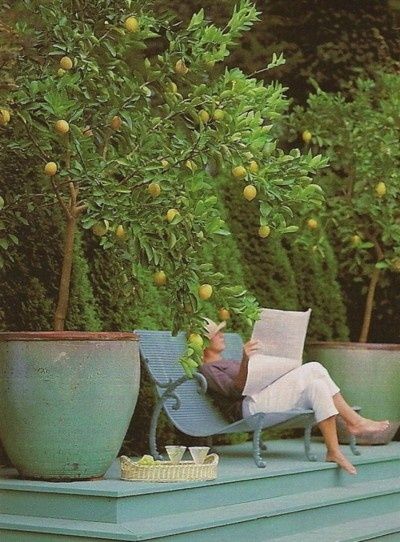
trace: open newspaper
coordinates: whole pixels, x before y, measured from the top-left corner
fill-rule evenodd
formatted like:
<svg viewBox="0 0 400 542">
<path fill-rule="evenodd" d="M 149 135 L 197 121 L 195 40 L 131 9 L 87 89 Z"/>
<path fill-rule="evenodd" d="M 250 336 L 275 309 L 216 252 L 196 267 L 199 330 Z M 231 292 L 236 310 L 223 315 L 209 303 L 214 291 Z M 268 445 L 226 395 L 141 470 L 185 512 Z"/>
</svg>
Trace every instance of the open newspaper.
<svg viewBox="0 0 400 542">
<path fill-rule="evenodd" d="M 255 323 L 251 339 L 260 341 L 260 349 L 249 359 L 247 380 L 243 391 L 244 395 L 254 395 L 290 371 L 300 366 L 302 362 L 304 344 L 307 332 L 311 309 L 304 312 L 267 309 L 262 309 L 260 319 Z"/>
</svg>

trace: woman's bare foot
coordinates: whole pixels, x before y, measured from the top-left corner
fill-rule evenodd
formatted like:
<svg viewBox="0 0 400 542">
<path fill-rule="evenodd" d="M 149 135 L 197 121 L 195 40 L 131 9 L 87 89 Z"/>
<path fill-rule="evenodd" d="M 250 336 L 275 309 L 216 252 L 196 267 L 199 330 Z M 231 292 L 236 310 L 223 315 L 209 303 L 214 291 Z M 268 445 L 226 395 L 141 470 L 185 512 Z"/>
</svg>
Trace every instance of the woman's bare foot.
<svg viewBox="0 0 400 542">
<path fill-rule="evenodd" d="M 386 421 L 376 421 L 360 417 L 359 422 L 352 424 L 347 423 L 347 428 L 350 434 L 357 436 L 365 435 L 370 434 L 381 432 L 389 428 L 389 421 L 385 420 Z"/>
<path fill-rule="evenodd" d="M 350 474 L 353 475 L 357 474 L 357 472 L 356 468 L 352 465 L 342 453 L 339 449 L 338 451 L 334 452 L 327 452 L 326 459 L 327 462 L 334 462 L 340 467 Z"/>
</svg>

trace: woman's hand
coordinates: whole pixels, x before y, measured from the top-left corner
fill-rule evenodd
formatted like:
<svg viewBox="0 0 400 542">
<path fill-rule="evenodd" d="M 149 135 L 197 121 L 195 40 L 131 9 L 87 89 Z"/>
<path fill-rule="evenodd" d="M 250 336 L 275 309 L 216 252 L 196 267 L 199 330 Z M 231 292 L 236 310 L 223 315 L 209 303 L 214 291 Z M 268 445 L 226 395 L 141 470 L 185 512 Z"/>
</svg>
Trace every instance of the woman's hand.
<svg viewBox="0 0 400 542">
<path fill-rule="evenodd" d="M 251 341 L 251 340 L 244 344 L 244 351 L 246 355 L 248 358 L 254 354 L 259 350 L 261 346 L 261 342 L 259 340 L 255 340 Z"/>
</svg>

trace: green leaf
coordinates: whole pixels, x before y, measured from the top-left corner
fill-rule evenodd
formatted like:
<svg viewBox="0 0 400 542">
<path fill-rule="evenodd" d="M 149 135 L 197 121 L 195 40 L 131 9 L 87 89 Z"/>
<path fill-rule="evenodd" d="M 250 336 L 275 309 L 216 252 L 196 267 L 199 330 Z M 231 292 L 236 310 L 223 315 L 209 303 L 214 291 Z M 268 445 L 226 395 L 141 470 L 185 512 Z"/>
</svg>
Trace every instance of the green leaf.
<svg viewBox="0 0 400 542">
<path fill-rule="evenodd" d="M 169 248 L 171 249 L 176 245 L 177 239 L 174 233 L 172 232 L 171 232 L 169 240 Z"/>
<path fill-rule="evenodd" d="M 299 226 L 291 225 L 293 226 L 288 226 L 282 230 L 283 235 L 284 234 L 287 233 L 293 233 L 298 231 L 299 230 Z"/>
<path fill-rule="evenodd" d="M 198 26 L 203 22 L 204 18 L 204 10 L 202 7 L 199 12 L 193 15 L 189 24 L 187 28 L 190 30 Z"/>
</svg>

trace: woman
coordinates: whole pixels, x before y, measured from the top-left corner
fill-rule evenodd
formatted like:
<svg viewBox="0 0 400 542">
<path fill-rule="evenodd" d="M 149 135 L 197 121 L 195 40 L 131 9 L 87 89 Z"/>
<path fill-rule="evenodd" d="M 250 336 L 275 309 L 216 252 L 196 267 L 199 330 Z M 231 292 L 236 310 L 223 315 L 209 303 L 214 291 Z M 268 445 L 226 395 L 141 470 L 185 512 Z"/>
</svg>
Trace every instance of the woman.
<svg viewBox="0 0 400 542">
<path fill-rule="evenodd" d="M 242 362 L 222 359 L 222 353 L 225 348 L 225 340 L 222 330 L 226 322 L 217 324 L 208 319 L 205 330 L 210 343 L 205 350 L 201 370 L 207 381 L 209 389 L 221 396 L 230 399 L 238 417 L 246 417 L 259 412 L 272 412 L 285 411 L 298 408 L 314 410 L 317 423 L 324 438 L 327 449 L 326 461 L 336 463 L 350 474 L 356 474 L 357 470 L 342 453 L 339 446 L 336 427 L 336 415 L 341 414 L 350 434 L 357 436 L 380 432 L 388 428 L 389 421 L 374 421 L 362 417 L 347 404 L 326 369 L 319 363 L 311 362 L 291 370 L 267 386 L 254 396 L 242 396 L 247 378 L 249 358 L 258 352 L 259 341 L 250 341 L 245 344 Z"/>
</svg>

